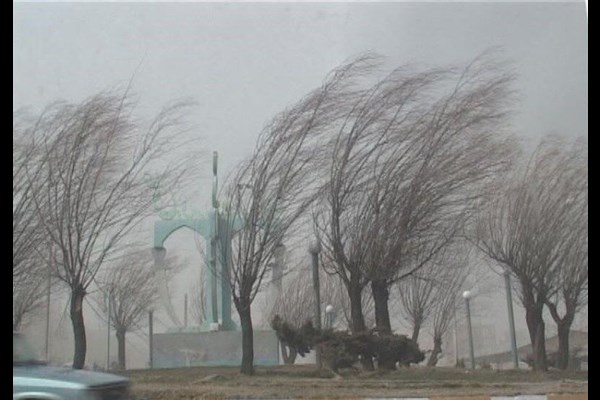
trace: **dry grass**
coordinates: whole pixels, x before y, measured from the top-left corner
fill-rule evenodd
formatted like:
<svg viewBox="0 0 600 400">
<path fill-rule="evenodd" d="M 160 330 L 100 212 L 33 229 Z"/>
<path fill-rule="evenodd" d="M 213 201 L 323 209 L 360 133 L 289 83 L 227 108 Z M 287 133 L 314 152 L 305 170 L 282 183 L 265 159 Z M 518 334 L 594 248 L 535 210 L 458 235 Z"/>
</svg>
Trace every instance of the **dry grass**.
<svg viewBox="0 0 600 400">
<path fill-rule="evenodd" d="M 133 391 L 136 398 L 149 400 L 263 398 L 275 399 L 290 398 L 347 399 L 371 397 L 448 396 L 479 396 L 554 393 L 587 395 L 587 372 L 565 372 L 553 371 L 542 373 L 527 371 L 496 371 L 486 370 L 468 371 L 451 368 L 414 368 L 388 372 L 379 372 L 344 373 L 338 377 L 327 371 L 320 372 L 308 364 L 296 366 L 258 367 L 255 375 L 250 377 L 240 374 L 238 367 L 202 367 L 148 370 L 133 370 L 126 373 L 133 381 Z"/>
</svg>

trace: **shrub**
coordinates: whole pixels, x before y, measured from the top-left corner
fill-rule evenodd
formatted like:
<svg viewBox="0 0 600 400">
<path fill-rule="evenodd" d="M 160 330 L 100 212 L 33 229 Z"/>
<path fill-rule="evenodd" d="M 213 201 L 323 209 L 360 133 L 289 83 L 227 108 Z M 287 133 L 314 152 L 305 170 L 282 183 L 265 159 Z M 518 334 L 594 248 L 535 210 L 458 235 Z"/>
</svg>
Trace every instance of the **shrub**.
<svg viewBox="0 0 600 400">
<path fill-rule="evenodd" d="M 271 323 L 272 327 L 276 333 L 277 338 L 285 345 L 294 349 L 299 355 L 303 357 L 312 350 L 318 339 L 318 333 L 310 320 L 305 321 L 303 325 L 299 328 L 296 328 L 282 319 L 279 315 L 275 315 Z"/>
<path fill-rule="evenodd" d="M 405 366 L 423 361 L 425 357 L 424 353 L 420 350 L 417 343 L 404 335 L 379 335 L 375 332 L 366 332 L 353 335 L 346 331 L 323 330 L 319 331 L 315 329 L 311 321 L 307 320 L 300 328 L 296 328 L 276 315 L 272 321 L 271 325 L 280 341 L 285 345 L 296 350 L 298 354 L 303 357 L 318 345 L 322 345 L 322 360 L 332 371 L 337 371 L 341 368 L 352 368 L 357 361 L 369 357 L 376 361 L 379 369 L 395 369 L 397 363 Z"/>
</svg>

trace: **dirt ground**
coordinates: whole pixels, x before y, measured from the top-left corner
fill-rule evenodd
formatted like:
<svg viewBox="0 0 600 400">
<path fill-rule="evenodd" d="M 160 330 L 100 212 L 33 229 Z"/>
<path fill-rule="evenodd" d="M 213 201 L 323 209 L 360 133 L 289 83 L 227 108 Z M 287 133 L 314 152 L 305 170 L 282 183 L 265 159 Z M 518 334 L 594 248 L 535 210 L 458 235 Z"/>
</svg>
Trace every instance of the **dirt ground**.
<svg viewBox="0 0 600 400">
<path fill-rule="evenodd" d="M 472 371 L 450 368 L 414 368 L 388 372 L 347 372 L 337 376 L 327 371 L 317 372 L 314 366 L 303 366 L 258 367 L 255 375 L 250 377 L 240 374 L 237 367 L 204 367 L 127 371 L 127 375 L 131 378 L 133 395 L 136 400 L 257 399 L 280 399 L 291 398 L 314 399 L 354 399 L 384 397 L 430 397 L 437 400 L 488 400 L 491 395 L 552 394 L 551 400 L 587 400 L 588 384 L 587 372 L 557 372 L 537 373 L 529 371 L 500 371 L 482 370 Z"/>
</svg>

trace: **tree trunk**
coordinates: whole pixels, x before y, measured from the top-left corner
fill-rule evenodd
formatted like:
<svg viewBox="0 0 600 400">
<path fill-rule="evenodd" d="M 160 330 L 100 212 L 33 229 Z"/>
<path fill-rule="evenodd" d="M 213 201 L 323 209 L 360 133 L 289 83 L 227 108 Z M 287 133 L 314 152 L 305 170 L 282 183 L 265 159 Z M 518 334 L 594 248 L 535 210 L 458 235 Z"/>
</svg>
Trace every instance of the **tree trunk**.
<svg viewBox="0 0 600 400">
<path fill-rule="evenodd" d="M 242 354 L 241 373 L 248 375 L 254 375 L 253 359 L 254 357 L 253 344 L 253 331 L 251 315 L 250 301 L 240 300 L 236 307 L 239 313 L 242 332 Z"/>
<path fill-rule="evenodd" d="M 297 356 L 297 352 L 295 348 L 289 347 L 282 342 L 280 342 L 280 346 L 283 360 L 284 364 L 289 365 L 293 365 Z M 289 348 L 289 353 L 288 351 Z"/>
<path fill-rule="evenodd" d="M 350 283 L 352 284 L 348 288 L 348 293 L 350 301 L 351 321 L 351 328 L 352 334 L 366 333 L 366 326 L 362 310 L 362 291 L 360 285 Z M 362 354 L 360 359 L 362 367 L 366 370 L 374 370 L 374 367 L 372 358 L 373 354 Z"/>
<path fill-rule="evenodd" d="M 548 301 L 547 305 L 553 319 L 557 323 L 558 343 L 558 349 L 555 367 L 562 370 L 565 370 L 569 368 L 570 351 L 569 346 L 569 337 L 570 329 L 575 317 L 575 308 L 567 306 L 565 315 L 561 318 L 558 312 L 556 305 Z"/>
<path fill-rule="evenodd" d="M 350 302 L 351 324 L 351 330 L 353 334 L 361 333 L 366 331 L 366 326 L 363 314 L 362 307 L 362 292 L 358 285 L 352 285 L 348 290 L 349 298 Z"/>
<path fill-rule="evenodd" d="M 20 314 L 14 319 L 13 320 L 13 332 L 18 332 L 20 329 L 21 322 L 22 320 L 22 315 Z"/>
<path fill-rule="evenodd" d="M 558 350 L 556 362 L 556 367 L 559 369 L 564 370 L 568 369 L 569 365 L 569 342 L 570 324 L 564 320 L 557 324 L 558 336 Z"/>
<path fill-rule="evenodd" d="M 387 283 L 382 280 L 373 280 L 371 283 L 371 289 L 375 307 L 375 312 L 376 326 L 377 330 L 380 335 L 391 335 L 392 333 L 388 307 L 389 291 Z M 396 362 L 391 355 L 379 354 L 378 357 L 378 369 L 392 370 L 396 370 Z"/>
<path fill-rule="evenodd" d="M 295 348 L 290 348 L 289 359 L 289 364 L 291 365 L 295 363 L 295 360 L 297 356 L 297 352 Z"/>
<path fill-rule="evenodd" d="M 86 350 L 87 346 L 86 339 L 86 335 L 82 307 L 85 294 L 84 288 L 79 285 L 72 289 L 70 301 L 70 315 L 73 329 L 75 349 L 73 359 L 73 369 L 82 369 L 85 364 Z"/>
<path fill-rule="evenodd" d="M 533 350 L 533 368 L 537 371 L 547 371 L 547 364 L 545 344 L 545 326 L 543 318 L 543 305 L 534 302 L 525 304 L 526 312 L 526 320 Z"/>
<path fill-rule="evenodd" d="M 418 339 L 420 331 L 421 326 L 421 322 L 419 319 L 414 322 L 411 339 L 416 343 L 418 343 Z"/>
<path fill-rule="evenodd" d="M 427 363 L 428 368 L 429 367 L 434 367 L 437 365 L 439 353 L 440 355 L 442 351 L 442 338 L 438 336 L 437 336 L 435 337 L 434 338 L 434 346 L 431 354 Z"/>
<path fill-rule="evenodd" d="M 118 366 L 120 370 L 125 370 L 126 368 L 126 360 L 125 339 L 126 331 L 122 329 L 117 329 L 116 331 L 116 335 L 118 346 Z"/>
<path fill-rule="evenodd" d="M 282 357 L 284 364 L 288 364 L 289 356 L 287 348 L 288 350 L 288 348 L 283 342 L 279 341 Z"/>
<path fill-rule="evenodd" d="M 387 335 L 392 333 L 388 306 L 389 292 L 388 286 L 386 282 L 382 280 L 372 280 L 371 285 L 372 293 L 374 301 L 375 309 L 376 326 L 379 333 Z"/>
</svg>

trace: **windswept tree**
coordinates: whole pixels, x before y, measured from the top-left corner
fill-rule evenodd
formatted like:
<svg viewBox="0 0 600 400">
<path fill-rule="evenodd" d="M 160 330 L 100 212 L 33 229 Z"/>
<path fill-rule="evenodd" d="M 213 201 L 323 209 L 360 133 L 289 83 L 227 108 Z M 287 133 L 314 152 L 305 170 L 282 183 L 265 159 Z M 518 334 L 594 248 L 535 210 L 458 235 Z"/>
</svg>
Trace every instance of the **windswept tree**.
<svg viewBox="0 0 600 400">
<path fill-rule="evenodd" d="M 411 339 L 418 343 L 420 333 L 422 328 L 428 323 L 433 312 L 436 293 L 435 291 L 438 277 L 440 273 L 443 274 L 443 266 L 436 263 L 431 263 L 431 266 L 423 268 L 418 272 L 399 282 L 397 286 L 400 300 L 400 307 L 401 313 L 404 319 L 410 326 L 412 331 L 411 335 Z"/>
<path fill-rule="evenodd" d="M 332 305 L 334 314 L 334 327 L 343 330 L 351 330 L 352 323 L 350 303 L 346 287 L 337 274 L 321 274 L 320 283 L 322 305 Z M 375 317 L 373 299 L 371 295 L 367 291 L 363 291 L 362 296 L 362 308 L 366 329 L 371 329 L 375 327 Z"/>
<path fill-rule="evenodd" d="M 44 240 L 41 224 L 40 215 L 36 210 L 33 191 L 38 188 L 30 184 L 30 175 L 42 179 L 40 175 L 44 172 L 41 164 L 35 161 L 39 156 L 40 149 L 32 136 L 27 132 L 30 125 L 35 125 L 39 121 L 32 120 L 23 112 L 15 112 L 13 116 L 13 287 L 18 290 L 23 285 L 33 285 L 32 279 L 37 280 L 37 275 L 41 272 L 39 268 L 42 260 L 38 257 L 41 251 L 40 245 Z M 48 255 L 49 245 L 44 251 L 44 255 Z M 27 295 L 32 294 L 27 290 Z"/>
<path fill-rule="evenodd" d="M 274 316 L 278 316 L 295 329 L 300 329 L 303 324 L 307 321 L 312 321 L 314 316 L 314 293 L 310 271 L 309 270 L 299 271 L 288 280 L 284 280 L 285 284 L 282 289 L 282 294 L 271 310 L 269 321 L 271 322 Z M 280 342 L 282 357 L 285 364 L 294 364 L 297 356 L 296 348 L 289 346 L 282 342 Z"/>
<path fill-rule="evenodd" d="M 587 304 L 588 296 L 588 151 L 587 142 L 578 139 L 568 151 L 570 162 L 564 167 L 569 169 L 570 180 L 563 193 L 564 203 L 558 202 L 557 206 L 566 208 L 563 220 L 566 224 L 561 228 L 560 237 L 563 242 L 556 266 L 559 270 L 555 274 L 555 294 L 546 298 L 546 304 L 554 321 L 557 325 L 558 341 L 559 339 L 556 367 L 564 370 L 569 367 L 570 352 L 569 343 L 569 334 L 577 313 Z"/>
<path fill-rule="evenodd" d="M 35 124 L 39 122 L 31 119 L 25 112 L 16 112 L 13 116 L 13 290 L 13 330 L 18 330 L 27 324 L 46 303 L 49 288 L 56 291 L 55 278 L 51 273 L 51 262 L 53 258 L 52 247 L 44 235 L 41 223 L 42 214 L 38 213 L 36 209 L 34 190 L 38 189 L 30 183 L 31 176 L 42 179 L 40 174 L 44 173 L 42 164 L 35 161 L 40 155 L 41 148 L 26 128 L 31 124 Z"/>
<path fill-rule="evenodd" d="M 397 283 L 400 301 L 400 308 L 404 318 L 412 326 L 412 339 L 418 341 L 420 333 L 427 323 L 428 331 L 432 334 L 434 346 L 427 363 L 428 366 L 435 366 L 442 351 L 442 338 L 447 331 L 456 313 L 456 309 L 461 305 L 461 294 L 467 279 L 473 271 L 469 264 L 469 258 L 470 250 L 463 241 L 445 249 L 422 268 L 409 277 Z"/>
<path fill-rule="evenodd" d="M 17 281 L 13 280 L 13 331 L 18 331 L 28 324 L 38 311 L 44 308 L 46 304 L 46 298 L 49 278 L 47 269 L 31 266 L 27 279 Z"/>
<path fill-rule="evenodd" d="M 431 334 L 433 338 L 433 348 L 431 353 L 427 362 L 427 366 L 436 366 L 443 349 L 443 344 L 442 339 L 450 327 L 451 322 L 456 315 L 456 311 L 462 306 L 462 293 L 468 279 L 474 272 L 469 263 L 469 253 L 462 245 L 446 253 L 445 261 L 446 265 L 441 274 L 434 278 L 436 283 L 435 290 L 435 295 L 431 315 Z"/>
<path fill-rule="evenodd" d="M 492 202 L 482 211 L 475 235 L 477 245 L 489 258 L 507 268 L 516 279 L 520 290 L 520 298 L 526 313 L 526 320 L 533 349 L 533 362 L 535 370 L 547 370 L 545 342 L 545 326 L 543 311 L 545 305 L 553 304 L 562 287 L 570 293 L 571 278 L 580 295 L 584 295 L 587 281 L 587 159 L 585 148 L 581 146 L 568 146 L 565 141 L 550 137 L 542 140 L 532 155 L 504 184 L 504 188 Z M 570 315 L 575 313 L 579 299 L 569 304 L 565 322 L 569 326 Z M 568 328 L 560 329 L 563 355 L 568 342 Z"/>
<path fill-rule="evenodd" d="M 334 135 L 326 187 L 322 192 L 322 202 L 315 218 L 315 224 L 323 241 L 324 257 L 346 285 L 351 304 L 353 333 L 362 332 L 366 329 L 361 308 L 362 289 L 370 285 L 375 307 L 375 317 L 378 330 L 382 333 L 392 333 L 388 305 L 391 285 L 417 272 L 459 236 L 481 197 L 490 191 L 489 184 L 494 176 L 504 172 L 511 162 L 516 147 L 505 129 L 512 76 L 491 54 L 485 53 L 463 68 L 432 69 L 419 71 L 406 67 L 396 69 L 355 98 L 356 102 Z"/>
<path fill-rule="evenodd" d="M 33 207 L 39 219 L 39 231 L 55 250 L 56 256 L 52 263 L 52 273 L 66 285 L 70 292 L 70 314 L 74 335 L 75 348 L 72 367 L 79 369 L 84 365 L 87 345 L 83 313 L 83 301 L 98 272 L 120 249 L 129 233 L 151 212 L 155 187 L 167 190 L 177 184 L 190 171 L 185 168 L 190 157 L 180 152 L 175 159 L 171 159 L 174 151 L 181 145 L 180 126 L 183 105 L 179 103 L 167 107 L 145 128 L 132 114 L 135 104 L 128 96 L 115 93 L 100 93 L 78 104 L 57 103 L 48 107 L 35 120 L 21 119 L 19 123 L 21 134 L 29 138 L 36 147 L 35 155 L 26 163 L 26 182 L 31 192 Z"/>
<path fill-rule="evenodd" d="M 95 301 L 106 316 L 110 305 L 110 325 L 114 328 L 118 346 L 118 367 L 122 370 L 126 370 L 126 333 L 141 329 L 144 325 L 149 308 L 153 306 L 158 299 L 158 285 L 157 276 L 152 255 L 147 249 L 138 249 L 134 248 L 125 251 L 110 268 L 106 268 L 97 280 L 100 288 L 95 297 Z M 164 262 L 170 272 L 169 277 L 182 268 L 176 257 L 170 256 Z"/>
<path fill-rule="evenodd" d="M 353 79 L 365 67 L 360 59 L 334 70 L 319 87 L 288 109 L 276 116 L 259 135 L 255 151 L 249 159 L 240 164 L 231 176 L 225 187 L 221 215 L 232 243 L 219 250 L 219 256 L 231 267 L 229 276 L 220 277 L 230 285 L 234 304 L 239 314 L 242 331 L 242 358 L 241 373 L 254 374 L 253 331 L 251 313 L 251 306 L 272 263 L 276 247 L 288 239 L 294 238 L 301 219 L 314 199 L 319 183 L 315 178 L 323 146 L 319 141 L 330 126 L 339 122 L 347 101 L 347 97 L 351 96 Z"/>
<path fill-rule="evenodd" d="M 290 326 L 296 329 L 300 329 L 306 321 L 314 321 L 314 311 L 315 293 L 313 285 L 312 272 L 309 267 L 303 268 L 299 267 L 284 278 L 284 283 L 281 294 L 269 313 L 269 323 L 277 315 Z M 320 298 L 322 305 L 322 321 L 326 318 L 325 306 L 329 305 L 333 306 L 332 327 L 342 327 L 349 326 L 349 318 L 347 296 L 342 284 L 337 276 L 326 275 L 321 269 L 320 274 Z M 281 350 L 284 364 L 293 364 L 297 356 L 296 349 L 281 342 Z M 370 297 L 366 297 L 367 302 Z"/>
<path fill-rule="evenodd" d="M 585 202 L 585 210 L 574 210 L 573 218 L 570 222 L 577 226 L 569 229 L 572 236 L 565 241 L 569 244 L 562 256 L 562 267 L 556 277 L 556 294 L 545 301 L 554 321 L 557 325 L 558 339 L 559 340 L 556 367 L 563 370 L 569 367 L 570 354 L 569 335 L 576 316 L 587 304 L 588 298 L 588 241 L 587 218 L 587 192 L 584 199 L 579 200 Z"/>
</svg>

